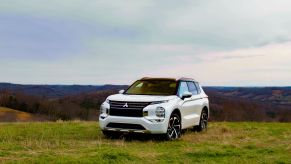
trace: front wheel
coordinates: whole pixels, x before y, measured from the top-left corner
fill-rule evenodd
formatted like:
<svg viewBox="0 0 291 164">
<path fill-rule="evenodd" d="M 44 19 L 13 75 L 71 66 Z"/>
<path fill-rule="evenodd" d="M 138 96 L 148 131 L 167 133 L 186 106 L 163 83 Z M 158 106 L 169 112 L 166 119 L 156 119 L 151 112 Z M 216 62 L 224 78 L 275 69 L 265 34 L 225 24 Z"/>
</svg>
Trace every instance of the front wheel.
<svg viewBox="0 0 291 164">
<path fill-rule="evenodd" d="M 194 126 L 194 130 L 198 132 L 204 131 L 207 130 L 208 121 L 208 117 L 207 110 L 205 109 L 203 109 L 201 113 L 200 120 L 200 122 L 198 126 Z"/>
<path fill-rule="evenodd" d="M 181 135 L 181 120 L 179 116 L 180 115 L 174 114 L 172 114 L 169 120 L 168 129 L 167 128 L 166 139 L 169 140 L 173 140 L 178 139 Z"/>
</svg>

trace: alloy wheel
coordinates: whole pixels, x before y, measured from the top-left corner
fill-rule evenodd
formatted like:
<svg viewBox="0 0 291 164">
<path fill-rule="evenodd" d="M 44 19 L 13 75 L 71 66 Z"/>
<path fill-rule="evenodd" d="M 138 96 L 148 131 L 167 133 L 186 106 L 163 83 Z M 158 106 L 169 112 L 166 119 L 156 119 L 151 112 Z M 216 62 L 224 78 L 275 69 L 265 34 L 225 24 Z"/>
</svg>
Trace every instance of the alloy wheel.
<svg viewBox="0 0 291 164">
<path fill-rule="evenodd" d="M 205 110 L 203 110 L 201 114 L 200 124 L 201 128 L 201 130 L 203 130 L 207 129 L 207 125 L 208 119 L 207 114 Z"/>
<path fill-rule="evenodd" d="M 174 140 L 180 137 L 181 135 L 181 124 L 179 116 L 175 114 L 174 114 L 170 117 L 167 133 L 167 138 L 170 140 Z"/>
</svg>

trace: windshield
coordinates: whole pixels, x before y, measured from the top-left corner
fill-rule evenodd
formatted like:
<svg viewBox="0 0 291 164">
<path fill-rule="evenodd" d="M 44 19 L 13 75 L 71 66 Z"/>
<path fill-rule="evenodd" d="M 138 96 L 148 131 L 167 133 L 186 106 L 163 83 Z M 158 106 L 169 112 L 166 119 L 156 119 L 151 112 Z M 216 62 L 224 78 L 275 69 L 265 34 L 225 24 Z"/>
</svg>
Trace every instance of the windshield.
<svg viewBox="0 0 291 164">
<path fill-rule="evenodd" d="M 140 81 L 136 81 L 125 93 L 126 94 L 145 95 L 175 95 L 176 92 L 177 82 L 173 80 L 138 80 Z"/>
</svg>

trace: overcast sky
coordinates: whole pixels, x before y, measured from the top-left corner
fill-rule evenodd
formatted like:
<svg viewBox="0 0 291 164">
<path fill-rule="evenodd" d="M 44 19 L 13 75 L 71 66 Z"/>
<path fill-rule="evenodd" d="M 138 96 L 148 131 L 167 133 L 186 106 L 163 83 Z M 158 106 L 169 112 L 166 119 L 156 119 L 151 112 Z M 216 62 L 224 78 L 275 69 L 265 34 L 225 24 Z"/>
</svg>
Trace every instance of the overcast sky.
<svg viewBox="0 0 291 164">
<path fill-rule="evenodd" d="M 167 77 L 178 77 L 183 76 L 195 78 L 204 85 L 245 86 L 275 86 L 291 85 L 291 0 L 188 0 L 179 1 L 159 0 L 23 0 L 0 0 L 0 82 L 6 82 L 32 84 L 129 84 L 135 80 L 144 76 Z"/>
</svg>

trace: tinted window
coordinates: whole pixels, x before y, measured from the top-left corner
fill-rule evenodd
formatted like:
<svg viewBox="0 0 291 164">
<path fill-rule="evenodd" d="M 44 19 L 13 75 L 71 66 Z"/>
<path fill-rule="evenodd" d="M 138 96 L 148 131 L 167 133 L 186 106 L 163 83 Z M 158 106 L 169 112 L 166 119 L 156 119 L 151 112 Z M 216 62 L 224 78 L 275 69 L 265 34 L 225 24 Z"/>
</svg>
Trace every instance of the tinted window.
<svg viewBox="0 0 291 164">
<path fill-rule="evenodd" d="M 198 90 L 198 94 L 202 93 L 201 92 L 201 90 L 199 84 L 199 83 L 195 82 L 195 84 Z"/>
<path fill-rule="evenodd" d="M 174 95 L 176 94 L 176 90 L 177 82 L 173 80 L 141 80 L 137 81 L 124 93 L 127 94 L 146 95 Z"/>
<path fill-rule="evenodd" d="M 193 95 L 197 95 L 198 93 L 197 89 L 194 83 L 195 82 L 187 82 L 189 90 Z"/>
<path fill-rule="evenodd" d="M 187 83 L 185 82 L 181 82 L 179 88 L 179 94 L 178 92 L 179 97 L 183 97 L 182 96 L 186 91 L 189 92 Z"/>
</svg>

